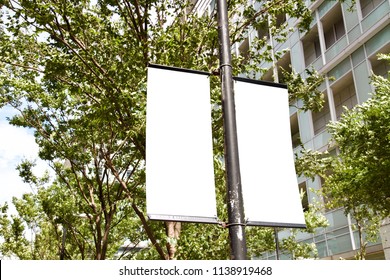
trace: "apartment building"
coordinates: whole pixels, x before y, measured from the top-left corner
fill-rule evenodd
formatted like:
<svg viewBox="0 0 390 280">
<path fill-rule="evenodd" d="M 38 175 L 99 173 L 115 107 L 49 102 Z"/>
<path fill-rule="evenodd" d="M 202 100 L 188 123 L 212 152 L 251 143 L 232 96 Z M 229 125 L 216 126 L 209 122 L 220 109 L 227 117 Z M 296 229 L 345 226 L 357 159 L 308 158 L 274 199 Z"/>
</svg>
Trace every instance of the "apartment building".
<svg viewBox="0 0 390 280">
<path fill-rule="evenodd" d="M 352 10 L 350 0 L 343 3 L 338 1 L 324 0 L 313 1 L 307 0 L 307 5 L 312 12 L 313 19 L 309 32 L 301 32 L 297 30 L 289 34 L 287 41 L 281 43 L 273 40 L 271 35 L 267 37 L 275 52 L 289 49 L 278 61 L 263 63 L 259 66 L 269 70 L 263 75 L 257 75 L 261 80 L 280 81 L 284 80 L 279 67 L 286 69 L 293 69 L 305 78 L 307 69 L 313 67 L 327 78 L 320 88 L 325 97 L 324 109 L 317 113 L 311 112 L 301 112 L 291 105 L 290 116 L 293 145 L 296 153 L 302 144 L 307 149 L 323 151 L 327 149 L 330 136 L 326 129 L 327 122 L 339 119 L 345 107 L 350 108 L 367 100 L 373 91 L 369 78 L 372 73 L 385 76 L 390 69 L 387 63 L 377 59 L 377 53 L 390 53 L 390 0 L 357 0 Z M 302 242 L 315 243 L 319 258 L 326 259 L 353 258 L 359 248 L 359 237 L 353 226 L 354 222 L 350 215 L 345 215 L 343 209 L 329 209 L 324 213 L 329 222 L 329 226 L 325 229 L 320 229 L 314 234 L 300 233 L 297 238 Z M 313 180 L 303 177 L 298 178 L 299 188 L 307 192 L 304 204 L 323 199 L 310 190 L 319 190 L 323 182 L 319 176 Z M 259 30 L 251 29 L 246 39 L 231 48 L 237 54 L 243 54 L 248 50 L 254 38 L 267 36 L 267 30 Z M 383 241 L 379 238 L 377 243 L 369 245 L 367 249 L 367 259 L 385 259 L 383 248 L 389 246 L 389 238 Z M 205 0 L 195 1 L 195 11 L 201 14 L 214 12 L 215 1 Z M 289 27 L 297 26 L 297 19 L 282 17 L 280 22 L 287 22 Z M 260 257 L 264 259 L 276 259 L 276 252 L 267 252 Z M 290 234 L 288 230 L 279 232 L 279 241 Z M 260 5 L 253 1 L 248 1 L 248 5 L 253 5 L 260 10 Z M 281 258 L 287 259 L 291 256 L 281 254 Z M 330 153 L 337 153 L 336 149 Z"/>
</svg>

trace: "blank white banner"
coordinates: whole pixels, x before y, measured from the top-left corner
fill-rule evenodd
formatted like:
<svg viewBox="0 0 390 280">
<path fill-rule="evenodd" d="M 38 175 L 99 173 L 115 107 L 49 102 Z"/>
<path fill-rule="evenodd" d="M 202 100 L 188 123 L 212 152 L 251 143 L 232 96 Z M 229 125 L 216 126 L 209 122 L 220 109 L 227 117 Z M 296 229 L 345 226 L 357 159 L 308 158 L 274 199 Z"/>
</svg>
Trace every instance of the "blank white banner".
<svg viewBox="0 0 390 280">
<path fill-rule="evenodd" d="M 305 221 L 295 171 L 291 138 L 289 118 L 289 112 L 288 93 L 285 87 L 275 84 L 266 84 L 251 80 L 236 78 L 234 83 L 236 108 L 237 128 L 241 177 L 245 216 L 249 225 L 292 227 L 305 227 Z"/>
<path fill-rule="evenodd" d="M 148 68 L 147 103 L 146 145 L 146 185 L 147 213 L 150 219 L 163 220 L 217 223 L 217 218 L 213 158 L 211 118 L 210 92 L 209 77 L 205 73 L 153 65 Z"/>
</svg>

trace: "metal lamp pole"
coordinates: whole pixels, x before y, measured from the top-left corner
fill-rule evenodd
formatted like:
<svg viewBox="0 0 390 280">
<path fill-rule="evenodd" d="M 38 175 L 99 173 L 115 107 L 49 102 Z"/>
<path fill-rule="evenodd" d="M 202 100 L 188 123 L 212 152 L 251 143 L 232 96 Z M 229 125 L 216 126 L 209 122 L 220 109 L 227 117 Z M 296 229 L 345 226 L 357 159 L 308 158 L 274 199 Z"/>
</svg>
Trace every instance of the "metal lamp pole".
<svg viewBox="0 0 390 280">
<path fill-rule="evenodd" d="M 220 70 L 222 94 L 222 100 L 224 127 L 225 155 L 227 186 L 228 210 L 228 222 L 230 242 L 231 256 L 231 260 L 243 260 L 247 259 L 247 255 L 245 231 L 245 221 L 242 195 L 240 171 L 239 163 L 235 108 L 231 58 L 231 49 L 228 24 L 227 0 L 217 0 L 218 27 L 220 50 Z"/>
</svg>

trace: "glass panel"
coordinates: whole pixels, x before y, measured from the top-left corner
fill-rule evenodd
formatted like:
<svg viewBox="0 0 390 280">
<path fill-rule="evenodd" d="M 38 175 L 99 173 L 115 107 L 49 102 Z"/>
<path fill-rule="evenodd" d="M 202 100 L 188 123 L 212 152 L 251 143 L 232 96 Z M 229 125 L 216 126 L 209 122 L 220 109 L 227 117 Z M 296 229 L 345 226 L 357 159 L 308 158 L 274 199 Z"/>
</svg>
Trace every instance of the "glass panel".
<svg viewBox="0 0 390 280">
<path fill-rule="evenodd" d="M 347 30 L 350 30 L 357 25 L 358 25 L 359 21 L 358 15 L 356 9 L 357 8 L 351 9 L 350 9 L 352 0 L 348 0 L 343 3 L 342 3 L 344 15 L 344 18 L 349 19 L 345 21 L 345 22 Z"/>
<path fill-rule="evenodd" d="M 363 28 L 363 32 L 370 28 L 371 27 L 377 22 L 383 18 L 385 17 L 385 15 L 389 13 L 389 3 L 388 1 L 384 1 L 383 3 L 378 6 L 373 10 L 363 19 L 362 24 Z"/>
<path fill-rule="evenodd" d="M 283 253 L 285 254 L 280 254 L 279 256 L 280 260 L 291 260 L 292 258 L 293 257 L 289 254 L 287 254 Z"/>
<path fill-rule="evenodd" d="M 289 229 L 285 230 L 278 232 L 278 236 L 280 241 L 285 238 L 289 237 L 290 235 L 291 234 Z"/>
<path fill-rule="evenodd" d="M 354 68 L 355 67 L 363 61 L 364 61 L 365 57 L 364 49 L 365 48 L 361 47 L 359 49 L 355 51 L 352 55 L 352 60 Z"/>
<path fill-rule="evenodd" d="M 369 40 L 366 44 L 367 55 L 370 56 L 374 54 L 382 47 L 387 44 L 388 44 L 390 36 L 390 25 L 387 25 L 383 30 L 376 34 L 373 38 Z"/>
<path fill-rule="evenodd" d="M 339 40 L 332 46 L 326 51 L 326 58 L 328 62 L 345 49 L 347 45 L 347 40 L 346 36 L 344 36 Z"/>
<path fill-rule="evenodd" d="M 317 235 L 324 234 L 326 230 L 323 228 L 317 228 L 315 231 L 315 235 Z"/>
<path fill-rule="evenodd" d="M 383 0 L 360 0 L 360 4 L 362 13 L 363 18 L 364 17 L 371 13 L 375 8 L 381 4 L 381 2 L 386 2 Z"/>
<path fill-rule="evenodd" d="M 301 47 L 300 44 L 295 44 L 291 49 L 291 62 L 294 68 L 298 73 L 303 72 L 305 68 L 304 61 L 302 58 L 303 55 L 301 51 Z"/>
<path fill-rule="evenodd" d="M 312 149 L 314 148 L 313 145 L 312 141 L 307 141 L 309 142 L 304 143 L 303 148 L 306 149 Z M 309 185 L 308 183 L 310 189 L 310 181 L 308 181 Z"/>
<path fill-rule="evenodd" d="M 328 239 L 327 241 L 330 255 L 338 254 L 344 252 L 352 250 L 352 246 L 350 236 L 349 234 L 345 234 L 347 235 L 340 236 L 336 238 Z"/>
<path fill-rule="evenodd" d="M 367 77 L 371 76 L 368 70 L 367 62 L 363 62 L 365 63 L 362 63 L 354 69 L 354 73 L 356 89 L 358 98 L 358 101 L 361 103 L 365 101 L 370 97 L 369 93 L 373 91 L 372 90 L 371 86 L 367 81 Z"/>
<path fill-rule="evenodd" d="M 349 32 L 348 31 L 349 44 L 350 44 L 356 40 L 361 36 L 361 32 L 360 27 L 361 26 L 357 25 Z"/>
<path fill-rule="evenodd" d="M 336 91 L 334 91 L 334 100 L 336 112 L 337 119 L 339 119 L 344 110 L 344 107 L 347 107 L 349 110 L 357 104 L 357 100 L 356 91 L 352 79 L 349 84 L 346 85 L 342 88 Z"/>
<path fill-rule="evenodd" d="M 312 138 L 312 132 L 311 134 L 312 128 L 311 130 L 310 112 L 300 112 L 298 115 L 300 130 L 301 141 L 302 143 L 306 143 L 308 141 Z"/>
<path fill-rule="evenodd" d="M 312 118 L 313 122 L 314 134 L 316 135 L 325 130 L 326 128 L 326 126 L 331 119 L 329 104 L 328 99 L 326 94 L 325 96 L 325 102 L 323 108 L 320 112 L 312 112 Z"/>
<path fill-rule="evenodd" d="M 323 63 L 322 56 L 320 56 L 312 62 L 312 66 L 317 70 L 319 70 L 323 67 Z"/>
<path fill-rule="evenodd" d="M 353 234 L 355 245 L 356 249 L 359 249 L 360 247 L 360 240 L 359 236 L 358 231 L 354 231 Z"/>
<path fill-rule="evenodd" d="M 267 259 L 268 260 L 276 260 L 276 255 L 269 255 Z"/>
<path fill-rule="evenodd" d="M 337 229 L 345 226 L 348 225 L 348 221 L 346 216 L 344 215 L 343 210 L 344 209 L 337 209 L 339 210 L 334 210 L 336 211 L 326 213 L 326 218 L 327 218 L 329 222 L 329 228 L 328 226 L 327 230 L 330 231 L 333 229 Z"/>
<path fill-rule="evenodd" d="M 325 241 L 321 242 L 316 243 L 316 247 L 318 252 L 318 257 L 321 258 L 327 257 L 328 255 L 326 243 Z"/>
<path fill-rule="evenodd" d="M 353 234 L 356 248 L 359 249 L 360 247 L 360 240 L 359 236 L 358 231 L 354 231 Z M 373 245 L 381 244 L 382 242 L 381 238 L 380 237 L 379 232 L 378 235 L 378 240 L 377 238 L 376 242 L 370 242 L 369 241 L 368 246 Z M 366 236 L 365 232 L 364 234 L 363 232 L 363 240 L 365 240 Z"/>
<path fill-rule="evenodd" d="M 313 242 L 312 235 L 313 234 L 301 231 L 298 231 L 297 236 L 296 235 L 297 240 L 304 242 L 309 242 L 309 243 Z M 303 241 L 304 240 L 305 240 L 307 241 Z"/>
<path fill-rule="evenodd" d="M 328 12 L 331 8 L 337 4 L 337 1 L 324 1 L 319 7 L 318 9 L 320 17 L 321 17 Z"/>
<path fill-rule="evenodd" d="M 349 233 L 349 229 L 348 227 L 344 227 L 344 228 L 337 230 L 329 232 L 326 233 L 326 237 L 329 238 L 333 238 L 344 234 Z"/>
<path fill-rule="evenodd" d="M 334 68 L 328 73 L 328 76 L 331 77 L 335 78 L 335 80 L 339 79 L 341 77 L 345 74 L 351 69 L 351 65 L 349 57 L 345 59 Z M 366 83 L 366 80 L 365 81 Z"/>
<path fill-rule="evenodd" d="M 325 240 L 325 234 L 320 234 L 322 235 L 315 236 L 314 239 L 316 242 L 322 241 Z"/>
<path fill-rule="evenodd" d="M 326 131 L 324 131 L 318 135 L 314 138 L 314 147 L 315 149 L 319 149 L 327 145 L 328 145 L 330 138 L 331 140 L 331 135 Z M 330 121 L 330 118 L 329 119 Z"/>
</svg>

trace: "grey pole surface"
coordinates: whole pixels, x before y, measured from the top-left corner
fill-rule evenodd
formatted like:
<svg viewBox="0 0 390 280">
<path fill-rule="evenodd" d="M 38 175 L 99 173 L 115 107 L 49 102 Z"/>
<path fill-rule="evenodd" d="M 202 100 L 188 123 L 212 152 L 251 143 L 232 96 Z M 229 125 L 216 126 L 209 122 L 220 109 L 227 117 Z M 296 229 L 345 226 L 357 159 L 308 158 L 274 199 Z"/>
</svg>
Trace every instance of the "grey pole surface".
<svg viewBox="0 0 390 280">
<path fill-rule="evenodd" d="M 238 148 L 235 106 L 233 84 L 231 57 L 231 48 L 229 35 L 228 20 L 227 4 L 226 0 L 217 0 L 218 27 L 220 50 L 220 70 L 222 94 L 222 100 L 224 127 L 225 155 L 225 159 L 227 186 L 228 221 L 231 255 L 231 260 L 243 260 L 247 259 L 247 253 L 245 231 L 245 224 L 244 209 L 242 195 Z"/>
</svg>

